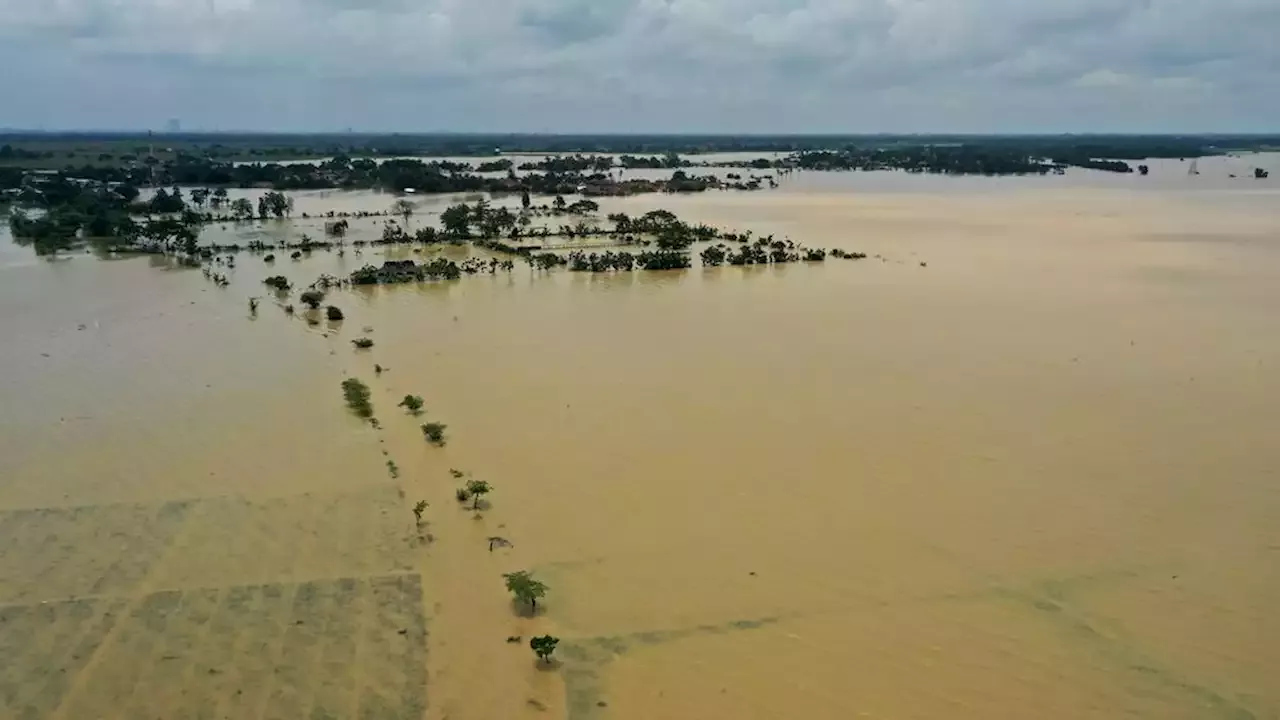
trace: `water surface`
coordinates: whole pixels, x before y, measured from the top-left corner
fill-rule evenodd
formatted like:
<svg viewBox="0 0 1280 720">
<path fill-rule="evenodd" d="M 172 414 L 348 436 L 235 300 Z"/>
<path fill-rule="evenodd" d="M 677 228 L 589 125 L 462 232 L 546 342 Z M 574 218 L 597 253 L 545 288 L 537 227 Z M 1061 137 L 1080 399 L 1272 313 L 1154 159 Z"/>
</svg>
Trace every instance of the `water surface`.
<svg viewBox="0 0 1280 720">
<path fill-rule="evenodd" d="M 670 208 L 683 218 L 873 254 L 867 261 L 614 275 L 515 272 L 419 286 L 344 290 L 330 296 L 348 315 L 340 325 L 285 316 L 260 279 L 281 272 L 298 283 L 381 259 L 381 249 L 266 264 L 242 254 L 225 290 L 157 258 L 33 260 L 27 250 L 0 243 L 0 649 L 0 715 L 20 717 L 523 717 L 1266 718 L 1279 716 L 1280 546 L 1278 337 L 1280 205 L 1275 182 L 1190 181 L 1171 165 L 1146 180 L 1100 176 L 988 181 L 884 174 L 797 174 L 777 192 L 638 197 L 604 202 L 604 212 Z M 541 616 L 518 618 L 502 588 L 501 573 L 532 568 L 552 587 Z M 493 483 L 492 507 L 477 518 L 456 505 L 451 467 Z M 337 384 L 351 375 L 371 384 L 380 431 L 346 413 Z M 387 195 L 300 193 L 297 212 L 389 206 Z M 525 643 L 545 631 L 563 638 L 556 670 L 538 669 Z M 227 227 L 227 237 L 290 236 L 310 227 L 303 220 Z M 416 426 L 427 419 L 448 423 L 447 447 L 427 446 Z M 424 420 L 394 408 L 405 393 L 426 398 Z M 409 507 L 428 500 L 425 527 L 416 527 Z M 488 552 L 489 536 L 507 537 L 514 547 Z M 372 351 L 354 351 L 349 339 L 374 337 Z M 443 199 L 423 199 L 422 222 Z"/>
</svg>

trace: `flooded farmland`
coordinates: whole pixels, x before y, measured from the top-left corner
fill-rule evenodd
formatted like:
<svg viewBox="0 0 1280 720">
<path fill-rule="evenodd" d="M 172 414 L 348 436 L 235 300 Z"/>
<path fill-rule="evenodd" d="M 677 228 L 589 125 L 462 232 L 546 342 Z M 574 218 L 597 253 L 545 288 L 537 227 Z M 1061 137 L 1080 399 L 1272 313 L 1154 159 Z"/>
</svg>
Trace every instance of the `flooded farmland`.
<svg viewBox="0 0 1280 720">
<path fill-rule="evenodd" d="M 374 248 L 275 261 L 240 253 L 225 289 L 158 256 L 103 260 L 83 253 L 48 262 L 0 238 L 0 718 L 32 718 L 707 718 L 1280 718 L 1280 449 L 1271 437 L 1280 422 L 1280 184 L 1232 178 L 1205 160 L 1199 182 L 1174 161 L 1154 164 L 1150 182 L 1091 173 L 1032 179 L 957 179 L 874 173 L 799 173 L 776 191 L 603 199 L 601 213 L 669 208 L 683 219 L 872 254 L 866 261 L 603 274 L 515 271 L 439 283 L 331 290 L 344 321 L 287 314 L 261 280 L 282 273 L 297 286 L 385 259 L 473 252 Z M 218 240 L 319 236 L 320 219 L 209 227 Z M 297 192 L 297 212 L 386 210 L 390 195 Z M 515 612 L 502 575 L 530 569 L 550 587 L 533 618 Z M 493 484 L 489 508 L 475 513 L 456 502 L 454 469 Z M 369 384 L 377 429 L 345 408 L 339 383 L 351 377 Z M 527 640 L 545 633 L 562 638 L 552 667 L 535 664 Z M 421 198 L 413 222 L 425 222 L 457 198 Z M 423 442 L 421 422 L 447 424 L 445 446 Z M 376 237 L 383 218 L 358 220 L 351 237 Z M 421 419 L 396 406 L 406 394 L 424 397 Z"/>
</svg>

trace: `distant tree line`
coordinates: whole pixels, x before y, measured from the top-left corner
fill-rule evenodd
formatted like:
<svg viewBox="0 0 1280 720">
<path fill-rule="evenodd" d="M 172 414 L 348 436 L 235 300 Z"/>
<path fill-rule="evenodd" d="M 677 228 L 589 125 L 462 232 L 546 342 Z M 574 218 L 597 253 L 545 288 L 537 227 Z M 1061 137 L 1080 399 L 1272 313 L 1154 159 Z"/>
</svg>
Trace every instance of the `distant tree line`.
<svg viewBox="0 0 1280 720">
<path fill-rule="evenodd" d="M 167 133 L 151 137 L 144 133 L 67 133 L 11 132 L 0 135 L 0 163 L 34 155 L 48 160 L 56 156 L 146 156 L 152 147 L 217 159 L 291 160 L 306 157 L 490 156 L 495 152 L 566 154 L 587 153 L 650 155 L 738 152 L 786 153 L 810 150 L 842 150 L 852 147 L 875 147 L 964 145 L 1003 148 L 1018 147 L 1052 156 L 1052 150 L 1095 145 L 1139 152 L 1136 148 L 1177 145 L 1210 153 L 1222 149 L 1280 148 L 1280 136 L 1274 135 L 1006 135 L 857 135 L 845 134 L 809 135 L 639 134 L 635 135 L 573 134 L 467 134 L 463 133 L 383 134 L 343 133 L 298 134 L 260 133 Z M 1128 154 L 1094 155 L 1116 159 L 1138 159 L 1142 157 L 1193 157 L 1195 153 L 1188 151 L 1178 155 Z"/>
</svg>

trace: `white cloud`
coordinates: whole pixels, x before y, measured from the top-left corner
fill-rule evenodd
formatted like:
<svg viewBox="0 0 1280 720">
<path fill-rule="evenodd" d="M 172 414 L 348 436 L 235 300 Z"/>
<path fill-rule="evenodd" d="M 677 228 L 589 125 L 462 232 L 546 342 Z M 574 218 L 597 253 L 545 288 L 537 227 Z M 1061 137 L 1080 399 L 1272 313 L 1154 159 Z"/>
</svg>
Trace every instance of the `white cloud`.
<svg viewBox="0 0 1280 720">
<path fill-rule="evenodd" d="M 842 131 L 911 130 L 1249 130 L 1280 114 L 1274 87 L 1280 87 L 1280 3 L 1275 0 L 780 0 L 39 0 L 0 0 L 0 126 L 146 127 L 176 115 L 192 127 L 305 129 L 609 130 Z M 1181 91 L 1192 92 L 1207 105 L 1189 113 Z M 1098 102 L 1096 92 L 1119 87 L 1130 92 Z"/>
</svg>

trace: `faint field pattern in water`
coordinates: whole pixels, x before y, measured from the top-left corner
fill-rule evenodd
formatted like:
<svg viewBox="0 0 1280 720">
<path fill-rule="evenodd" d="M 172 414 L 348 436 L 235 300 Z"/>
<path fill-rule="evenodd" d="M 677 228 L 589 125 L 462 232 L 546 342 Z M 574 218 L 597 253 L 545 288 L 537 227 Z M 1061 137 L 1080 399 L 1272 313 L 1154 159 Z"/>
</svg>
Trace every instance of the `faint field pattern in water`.
<svg viewBox="0 0 1280 720">
<path fill-rule="evenodd" d="M 422 592 L 418 575 L 392 575 L 317 581 L 159 591 L 128 599 L 99 597 L 35 605 L 0 605 L 0 647 L 5 649 L 5 663 L 0 672 L 0 712 L 12 718 L 165 717 L 204 718 L 241 717 L 284 718 L 420 718 L 426 706 L 425 684 L 426 623 L 421 611 Z"/>
<path fill-rule="evenodd" d="M 157 506 L 129 505 L 23 510 L 0 512 L 0 603 L 21 604 L 90 595 L 121 595 L 135 590 L 165 553 L 174 536 L 181 528 L 191 503 L 175 502 Z"/>
<path fill-rule="evenodd" d="M 425 707 L 425 620 L 420 577 L 412 571 L 404 532 L 387 521 L 385 510 L 396 506 L 397 492 L 388 489 L 326 496 L 301 495 L 258 502 L 234 497 L 140 506 L 108 506 L 0 512 L 0 645 L 7 659 L 0 677 L 0 714 L 6 717 L 245 717 L 418 718 Z"/>
</svg>

